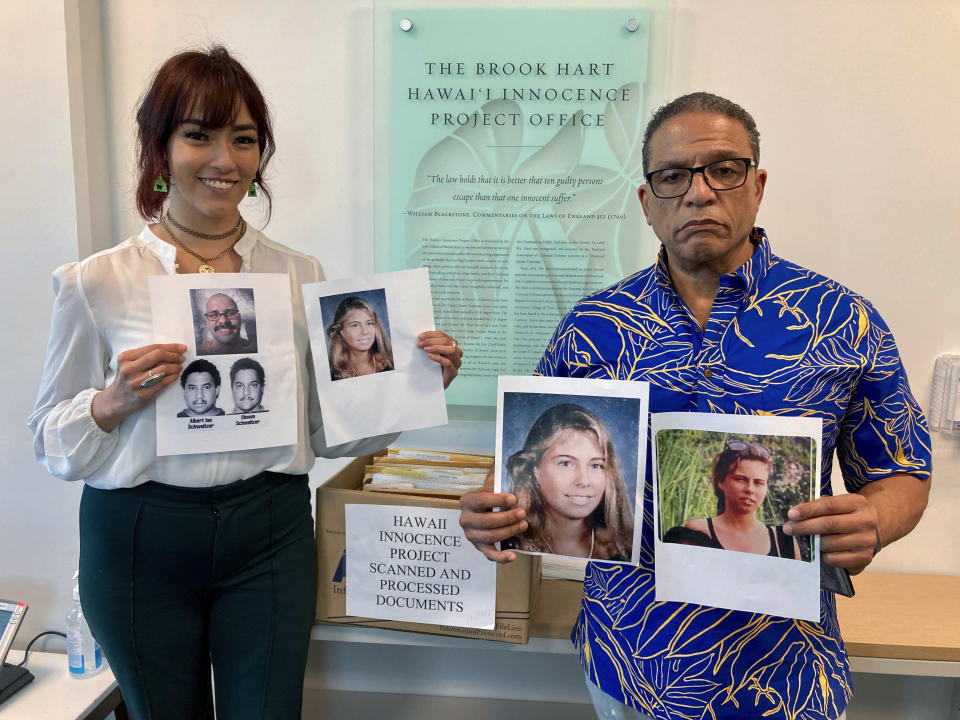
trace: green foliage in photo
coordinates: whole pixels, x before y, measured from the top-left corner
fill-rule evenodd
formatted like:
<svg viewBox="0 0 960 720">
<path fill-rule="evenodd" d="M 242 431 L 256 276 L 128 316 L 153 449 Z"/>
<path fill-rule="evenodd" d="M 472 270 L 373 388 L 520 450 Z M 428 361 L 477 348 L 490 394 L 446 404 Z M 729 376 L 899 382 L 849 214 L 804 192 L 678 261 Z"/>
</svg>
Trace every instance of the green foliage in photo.
<svg viewBox="0 0 960 720">
<path fill-rule="evenodd" d="M 814 499 L 812 479 L 815 475 L 815 447 L 813 441 L 806 437 L 743 434 L 685 429 L 664 429 L 657 434 L 656 443 L 658 466 L 660 534 L 691 519 L 712 517 L 717 514 L 717 500 L 713 490 L 711 470 L 714 457 L 723 450 L 727 442 L 737 441 L 761 445 L 771 450 L 773 461 L 767 495 L 757 513 L 757 519 L 768 525 L 782 525 L 791 506 Z"/>
</svg>

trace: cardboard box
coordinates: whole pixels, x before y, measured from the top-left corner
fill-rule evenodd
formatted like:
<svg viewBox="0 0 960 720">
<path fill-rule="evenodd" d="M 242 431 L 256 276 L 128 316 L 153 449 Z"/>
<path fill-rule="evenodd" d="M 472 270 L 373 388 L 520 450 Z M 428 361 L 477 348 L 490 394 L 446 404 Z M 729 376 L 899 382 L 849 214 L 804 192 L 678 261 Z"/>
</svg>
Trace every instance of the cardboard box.
<svg viewBox="0 0 960 720">
<path fill-rule="evenodd" d="M 317 489 L 316 508 L 316 534 L 318 553 L 318 593 L 316 619 L 320 621 L 387 628 L 400 630 L 519 643 L 525 643 L 529 640 L 530 621 L 540 580 L 540 557 L 520 554 L 515 562 L 497 566 L 496 619 L 494 628 L 490 630 L 346 616 L 345 537 L 344 504 L 368 504 L 452 508 L 459 508 L 459 500 L 416 495 L 362 491 L 363 467 L 372 462 L 372 456 L 358 458 Z"/>
</svg>

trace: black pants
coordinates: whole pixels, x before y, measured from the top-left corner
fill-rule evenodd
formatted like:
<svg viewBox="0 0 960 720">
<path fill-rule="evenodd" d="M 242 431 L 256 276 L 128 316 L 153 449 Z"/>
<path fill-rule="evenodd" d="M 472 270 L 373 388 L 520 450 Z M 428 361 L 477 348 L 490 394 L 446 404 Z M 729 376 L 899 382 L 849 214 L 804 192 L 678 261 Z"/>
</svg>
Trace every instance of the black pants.
<svg viewBox="0 0 960 720">
<path fill-rule="evenodd" d="M 202 720 L 213 717 L 210 668 L 212 663 L 218 717 L 224 720 L 299 720 L 304 674 L 316 595 L 316 560 L 307 477 L 266 472 L 220 488 L 188 489 L 154 483 L 118 490 L 83 489 L 80 513 L 80 592 L 85 615 L 113 670 L 134 720 Z"/>
</svg>

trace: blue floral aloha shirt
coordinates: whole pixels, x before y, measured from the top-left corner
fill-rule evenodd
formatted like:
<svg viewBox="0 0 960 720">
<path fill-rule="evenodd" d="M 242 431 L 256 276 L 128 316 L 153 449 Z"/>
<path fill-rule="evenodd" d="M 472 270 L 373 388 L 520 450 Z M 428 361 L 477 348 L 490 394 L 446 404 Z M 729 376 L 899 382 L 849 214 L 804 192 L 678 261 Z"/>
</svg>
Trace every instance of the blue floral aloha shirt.
<svg viewBox="0 0 960 720">
<path fill-rule="evenodd" d="M 892 334 L 870 302 L 828 278 L 772 255 L 764 230 L 755 227 L 751 237 L 756 251 L 742 267 L 722 278 L 706 329 L 702 330 L 673 288 L 663 250 L 656 264 L 580 301 L 562 321 L 537 369 L 538 375 L 649 381 L 651 412 L 677 411 L 822 417 L 822 494 L 829 494 L 834 449 L 850 492 L 895 472 L 930 477 L 930 440 L 924 416 L 912 396 Z M 852 692 L 848 662 L 837 621 L 834 594 L 823 591 L 820 623 L 672 602 L 655 602 L 651 473 L 647 456 L 640 566 L 593 562 L 588 565 L 581 611 L 572 635 L 588 677 L 609 695 L 660 720 L 764 718 L 768 720 L 834 720 L 843 712 Z"/>
</svg>

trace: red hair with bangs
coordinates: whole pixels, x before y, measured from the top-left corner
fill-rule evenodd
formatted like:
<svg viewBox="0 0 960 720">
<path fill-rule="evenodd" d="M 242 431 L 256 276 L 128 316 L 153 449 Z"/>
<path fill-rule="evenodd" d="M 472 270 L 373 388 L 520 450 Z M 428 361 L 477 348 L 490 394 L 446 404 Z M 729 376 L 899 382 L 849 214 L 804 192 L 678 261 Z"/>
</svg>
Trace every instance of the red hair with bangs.
<svg viewBox="0 0 960 720">
<path fill-rule="evenodd" d="M 143 98 L 136 114 L 139 176 L 135 195 L 138 212 L 147 220 L 158 219 L 166 196 L 152 189 L 157 177 L 161 176 L 169 184 L 170 179 L 167 158 L 167 144 L 174 129 L 186 118 L 199 118 L 206 127 L 219 128 L 230 124 L 237 116 L 241 102 L 245 104 L 257 128 L 260 157 L 260 166 L 254 180 L 268 201 L 268 219 L 272 210 L 272 197 L 263 178 L 264 171 L 275 151 L 275 144 L 265 99 L 251 75 L 223 46 L 217 45 L 206 51 L 186 51 L 169 58 L 157 71 Z"/>
</svg>

